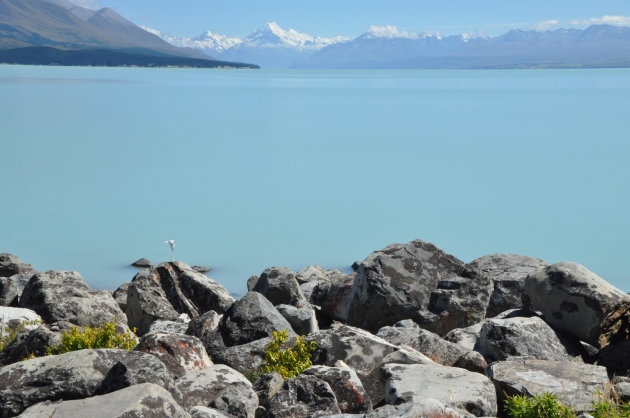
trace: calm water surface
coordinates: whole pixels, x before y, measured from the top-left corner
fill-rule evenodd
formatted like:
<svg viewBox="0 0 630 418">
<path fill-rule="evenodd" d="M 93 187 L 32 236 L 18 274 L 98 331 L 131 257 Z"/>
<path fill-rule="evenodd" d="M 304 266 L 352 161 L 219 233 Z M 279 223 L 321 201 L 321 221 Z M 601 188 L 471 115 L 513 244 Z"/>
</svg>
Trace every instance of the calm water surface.
<svg viewBox="0 0 630 418">
<path fill-rule="evenodd" d="M 467 262 L 485 254 L 503 252 L 537 256 L 550 262 L 577 261 L 628 292 L 630 288 L 627 265 L 630 233 L 630 70 L 390 71 L 258 71 L 0 66 L 0 250 L 15 253 L 39 269 L 77 269 L 92 286 L 112 289 L 134 277 L 129 263 L 142 256 L 157 262 L 171 259 L 165 240 L 176 240 L 176 257 L 187 263 L 213 266 L 211 276 L 236 294 L 244 292 L 247 278 L 273 265 L 299 269 L 313 263 L 329 268 L 343 268 L 388 244 L 422 237 Z"/>
</svg>

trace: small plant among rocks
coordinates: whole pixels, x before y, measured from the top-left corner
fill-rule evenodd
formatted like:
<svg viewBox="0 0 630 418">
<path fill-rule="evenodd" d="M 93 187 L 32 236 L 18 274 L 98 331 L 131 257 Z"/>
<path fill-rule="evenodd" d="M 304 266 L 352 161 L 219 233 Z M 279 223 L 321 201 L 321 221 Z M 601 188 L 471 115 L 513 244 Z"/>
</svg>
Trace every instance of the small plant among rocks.
<svg viewBox="0 0 630 418">
<path fill-rule="evenodd" d="M 524 395 L 516 395 L 508 398 L 505 402 L 505 412 L 509 417 L 520 418 L 573 418 L 578 415 L 569 407 L 561 403 L 555 395 L 548 393 L 532 397 L 528 397 Z M 605 395 L 598 389 L 597 394 L 601 400 L 592 403 L 592 409 L 589 413 L 595 418 L 630 418 L 630 403 L 624 403 L 610 394 Z"/>
<path fill-rule="evenodd" d="M 26 328 L 30 326 L 37 326 L 43 323 L 41 320 L 32 320 L 28 321 L 24 321 L 20 322 L 17 326 L 13 327 L 9 326 L 2 328 L 2 332 L 0 332 L 0 352 L 12 341 L 16 338 L 19 333 L 26 331 Z"/>
<path fill-rule="evenodd" d="M 507 398 L 505 402 L 505 411 L 508 416 L 516 418 L 572 418 L 576 416 L 570 407 L 566 406 L 559 401 L 557 397 L 550 393 L 546 393 L 532 397 L 524 395 L 517 395 Z"/>
<path fill-rule="evenodd" d="M 111 348 L 129 350 L 133 349 L 137 344 L 137 338 L 135 333 L 135 329 L 125 333 L 116 333 L 116 324 L 114 320 L 113 322 L 107 322 L 101 326 L 95 327 L 86 326 L 80 329 L 74 325 L 70 331 L 66 331 L 62 334 L 60 343 L 51 347 L 47 347 L 46 355 L 55 355 L 77 350 L 88 349 Z"/>
<path fill-rule="evenodd" d="M 312 366 L 311 354 L 316 348 L 315 341 L 307 342 L 304 337 L 297 337 L 294 347 L 285 347 L 285 344 L 288 340 L 288 330 L 281 331 L 273 331 L 272 336 L 272 341 L 266 346 L 264 363 L 259 367 L 255 373 L 250 373 L 250 378 L 255 381 L 261 375 L 267 373 L 276 372 L 280 374 L 284 379 L 297 377 L 305 370 Z"/>
</svg>

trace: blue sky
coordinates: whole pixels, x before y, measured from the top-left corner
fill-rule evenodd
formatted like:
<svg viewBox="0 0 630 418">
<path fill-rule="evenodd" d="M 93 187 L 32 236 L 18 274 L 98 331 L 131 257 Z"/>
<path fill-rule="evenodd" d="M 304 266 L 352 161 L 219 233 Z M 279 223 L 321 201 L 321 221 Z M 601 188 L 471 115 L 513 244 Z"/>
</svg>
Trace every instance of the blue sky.
<svg viewBox="0 0 630 418">
<path fill-rule="evenodd" d="M 193 37 L 207 30 L 235 37 L 244 37 L 268 21 L 275 21 L 284 29 L 292 28 L 301 32 L 328 37 L 339 35 L 355 38 L 372 25 L 392 25 L 409 32 L 438 32 L 445 35 L 464 33 L 482 34 L 494 36 L 515 28 L 526 29 L 541 29 L 565 27 L 582 27 L 590 23 L 609 22 L 630 25 L 630 0 L 529 0 L 525 1 L 495 0 L 464 1 L 460 0 L 333 0 L 306 1 L 286 0 L 111 0 L 71 0 L 76 3 L 93 8 L 109 6 L 137 24 L 149 27 L 178 36 Z"/>
</svg>

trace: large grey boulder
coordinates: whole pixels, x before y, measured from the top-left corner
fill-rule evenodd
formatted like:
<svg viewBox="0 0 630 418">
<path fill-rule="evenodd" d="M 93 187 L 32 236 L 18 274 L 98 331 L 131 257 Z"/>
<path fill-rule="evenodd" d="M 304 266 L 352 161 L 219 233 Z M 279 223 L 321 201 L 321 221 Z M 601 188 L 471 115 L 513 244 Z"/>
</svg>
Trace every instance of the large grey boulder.
<svg viewBox="0 0 630 418">
<path fill-rule="evenodd" d="M 476 416 L 496 416 L 497 410 L 497 400 L 494 386 L 490 380 L 483 375 L 458 368 L 438 365 L 411 365 L 389 364 L 383 366 L 386 382 L 386 403 L 393 405 L 408 402 L 415 402 L 424 400 L 429 398 L 460 407 Z"/>
<path fill-rule="evenodd" d="M 443 337 L 446 341 L 454 343 L 459 345 L 467 351 L 472 351 L 477 349 L 483 322 L 478 323 L 467 327 L 461 328 L 456 328 L 450 331 Z"/>
<path fill-rule="evenodd" d="M 305 297 L 311 304 L 322 307 L 327 298 L 330 290 L 334 284 L 343 282 L 349 276 L 337 270 L 326 270 L 319 266 L 309 266 L 295 274 L 296 278 Z"/>
<path fill-rule="evenodd" d="M 175 400 L 170 393 L 160 386 L 152 383 L 142 383 L 107 394 L 84 399 L 55 402 L 48 401 L 34 405 L 23 412 L 19 417 L 24 418 L 47 418 L 52 417 L 77 418 L 147 418 L 152 417 L 187 418 L 191 417 Z"/>
<path fill-rule="evenodd" d="M 377 409 L 370 413 L 365 415 L 365 418 L 417 418 L 421 417 L 440 418 L 472 418 L 474 415 L 455 407 L 431 398 L 419 400 L 412 402 L 408 402 L 397 405 L 385 405 Z"/>
<path fill-rule="evenodd" d="M 609 312 L 619 303 L 630 301 L 630 296 L 610 284 L 603 279 L 579 264 L 566 262 L 552 265 L 539 269 L 532 273 L 526 278 L 524 292 L 524 304 L 536 311 L 541 311 L 546 322 L 557 329 L 563 330 L 592 345 L 598 346 L 601 329 L 601 323 Z"/>
<path fill-rule="evenodd" d="M 391 325 L 403 319 L 412 319 L 425 328 L 442 335 L 454 328 L 469 326 L 484 319 L 492 287 L 491 282 L 479 275 L 477 271 L 467 266 L 460 260 L 446 253 L 430 243 L 417 239 L 407 244 L 393 244 L 368 256 L 358 267 L 349 301 L 347 320 L 349 324 L 375 332 L 383 326 Z"/>
<path fill-rule="evenodd" d="M 252 290 L 258 292 L 265 296 L 274 306 L 284 304 L 291 305 L 299 308 L 308 304 L 307 300 L 302 292 L 293 272 L 286 268 L 282 267 L 272 267 L 263 271 Z"/>
<path fill-rule="evenodd" d="M 19 298 L 21 295 L 26 284 L 32 275 L 33 274 L 16 274 L 9 277 L 0 277 L 0 306 L 11 306 L 15 307 L 19 305 Z"/>
<path fill-rule="evenodd" d="M 188 373 L 176 381 L 177 387 L 181 393 L 185 407 L 189 410 L 197 406 L 209 406 L 227 414 L 239 417 L 253 418 L 258 404 L 258 397 L 251 384 L 241 373 L 225 365 L 214 365 L 201 370 Z"/>
<path fill-rule="evenodd" d="M 537 394 L 551 393 L 559 398 L 562 402 L 580 412 L 588 411 L 591 407 L 591 402 L 597 401 L 597 390 L 604 392 L 604 386 L 608 384 L 608 375 L 605 367 L 566 361 L 537 360 L 527 359 L 513 359 L 492 363 L 488 368 L 488 375 L 496 387 L 500 401 L 502 405 L 506 394 L 510 396 L 517 395 L 533 396 Z"/>
<path fill-rule="evenodd" d="M 38 272 L 29 264 L 25 263 L 17 256 L 12 254 L 6 253 L 0 253 L 0 277 L 10 277 L 16 275 L 32 275 Z"/>
<path fill-rule="evenodd" d="M 296 335 L 291 326 L 286 320 L 268 300 L 259 292 L 252 291 L 248 293 L 230 307 L 225 313 L 219 325 L 214 337 L 219 337 L 224 345 L 228 347 L 245 344 L 266 337 L 271 337 L 273 331 L 277 331 L 288 330 L 291 337 Z M 209 353 L 213 352 L 217 340 L 211 338 L 203 338 Z"/>
<path fill-rule="evenodd" d="M 203 338 L 206 334 L 211 332 L 217 329 L 221 319 L 223 316 L 214 311 L 211 310 L 191 320 L 187 325 L 186 334 L 195 336 L 199 338 Z"/>
<path fill-rule="evenodd" d="M 351 301 L 351 297 L 354 287 L 354 282 L 356 278 L 356 273 L 343 276 L 340 280 L 333 282 L 330 286 L 326 286 L 326 289 L 320 289 L 320 294 L 314 302 L 320 302 L 321 310 L 322 314 L 330 321 L 336 320 L 346 322 L 347 320 Z M 313 295 L 315 291 L 314 289 L 310 299 L 314 299 Z"/>
<path fill-rule="evenodd" d="M 154 383 L 167 389 L 179 403 L 181 396 L 173 383 L 173 378 L 162 362 L 152 355 L 131 351 L 108 349 L 81 350 L 54 356 L 39 357 L 0 368 L 0 416 L 14 416 L 31 406 L 43 401 L 82 399 L 111 392 L 140 383 Z"/>
<path fill-rule="evenodd" d="M 150 354 L 158 358 L 175 377 L 180 377 L 190 372 L 203 369 L 212 365 L 213 363 L 207 354 L 202 342 L 198 338 L 188 335 L 183 334 L 161 333 L 150 333 L 144 335 L 134 350 Z"/>
<path fill-rule="evenodd" d="M 489 303 L 486 312 L 486 317 L 491 318 L 507 310 L 514 309 L 520 309 L 522 306 L 522 295 L 526 276 L 539 268 L 547 266 L 548 263 L 540 259 L 521 255 L 507 254 L 492 254 L 484 256 L 472 261 L 469 266 L 479 271 L 493 283 L 493 288 Z"/>
<path fill-rule="evenodd" d="M 571 344 L 565 337 L 562 341 L 551 327 L 538 317 L 527 318 L 517 317 L 504 319 L 491 319 L 484 322 L 481 328 L 479 343 L 479 350 L 489 362 L 509 359 L 507 358 L 524 356 L 541 360 L 568 360 L 579 359 L 578 342 Z M 571 354 L 567 350 L 565 344 L 569 347 Z"/>
<path fill-rule="evenodd" d="M 455 364 L 460 357 L 469 351 L 457 344 L 445 340 L 436 334 L 418 327 L 404 327 L 388 326 L 380 329 L 376 335 L 395 345 L 405 345 L 409 346 L 425 355 L 435 362 L 444 365 L 451 366 Z"/>
<path fill-rule="evenodd" d="M 335 395 L 333 391 L 328 383 L 314 376 L 303 374 L 292 379 L 287 379 L 281 389 L 271 398 L 267 404 L 265 417 L 274 418 L 286 417 L 287 418 L 303 418 L 318 417 L 328 415 L 339 414 L 340 412 Z"/>
<path fill-rule="evenodd" d="M 127 319 L 110 293 L 104 290 L 93 290 L 77 271 L 48 271 L 36 274 L 28 282 L 20 298 L 20 307 L 32 309 L 39 314 L 46 323 L 51 323 L 59 321 L 66 321 L 79 326 L 100 326 L 107 322 L 116 321 L 119 326 L 126 330 Z"/>
<path fill-rule="evenodd" d="M 151 323 L 157 320 L 174 320 L 181 314 L 186 314 L 192 319 L 210 310 L 223 313 L 234 301 L 227 290 L 213 280 L 202 274 L 197 272 L 187 265 L 178 261 L 167 263 L 161 263 L 152 268 L 139 272 L 134 278 L 128 288 L 126 313 L 131 327 L 137 327 L 138 334 L 142 335 L 147 332 Z"/>
<path fill-rule="evenodd" d="M 208 353 L 215 364 L 224 364 L 236 370 L 243 375 L 248 376 L 256 371 L 263 362 L 265 354 L 265 347 L 271 342 L 271 338 L 267 337 L 246 344 L 234 346 L 213 351 Z"/>
<path fill-rule="evenodd" d="M 127 301 L 127 295 L 130 282 L 125 282 L 119 286 L 116 290 L 111 293 L 113 297 L 118 304 L 121 310 L 124 312 L 126 311 Z"/>
<path fill-rule="evenodd" d="M 372 403 L 369 397 L 355 371 L 342 362 L 337 362 L 336 367 L 332 367 L 317 365 L 305 370 L 303 374 L 315 376 L 329 384 L 335 395 L 341 413 L 352 414 L 366 413 L 372 411 Z"/>
<path fill-rule="evenodd" d="M 331 329 L 321 331 L 307 336 L 307 340 L 311 340 L 317 342 L 317 347 L 313 355 L 313 363 L 331 366 L 335 366 L 337 361 L 342 361 L 356 372 L 371 400 L 374 405 L 380 403 L 385 397 L 383 380 L 380 367 L 388 361 L 396 361 L 402 358 L 410 359 L 414 350 L 410 348 L 404 349 L 393 344 L 362 329 L 345 325 L 334 323 Z M 432 362 L 421 354 L 417 352 L 417 356 L 425 359 L 412 360 L 412 362 Z"/>
<path fill-rule="evenodd" d="M 283 304 L 275 306 L 278 311 L 289 323 L 294 331 L 298 334 L 302 335 L 306 335 L 319 330 L 318 322 L 317 322 L 315 310 L 308 303 L 300 308 L 290 305 Z"/>
</svg>

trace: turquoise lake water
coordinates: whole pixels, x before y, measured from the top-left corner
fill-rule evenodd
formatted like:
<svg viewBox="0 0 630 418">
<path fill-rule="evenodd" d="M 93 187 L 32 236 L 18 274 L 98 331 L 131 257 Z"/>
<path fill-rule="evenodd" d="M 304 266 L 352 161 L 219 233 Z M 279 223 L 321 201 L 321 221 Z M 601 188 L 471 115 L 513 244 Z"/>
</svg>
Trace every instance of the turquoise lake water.
<svg viewBox="0 0 630 418">
<path fill-rule="evenodd" d="M 630 69 L 591 70 L 387 71 L 274 71 L 0 66 L 0 251 L 15 253 L 40 270 L 70 269 L 79 271 L 93 287 L 112 289 L 135 275 L 130 263 L 143 256 L 157 262 L 171 259 L 165 240 L 176 240 L 175 257 L 189 264 L 209 265 L 214 269 L 210 276 L 238 295 L 245 291 L 247 278 L 270 266 L 286 266 L 296 270 L 311 264 L 343 269 L 388 244 L 422 237 L 467 262 L 483 255 L 499 252 L 525 254 L 552 262 L 577 261 L 627 292 L 630 288 L 628 266 L 630 223 Z"/>
</svg>

